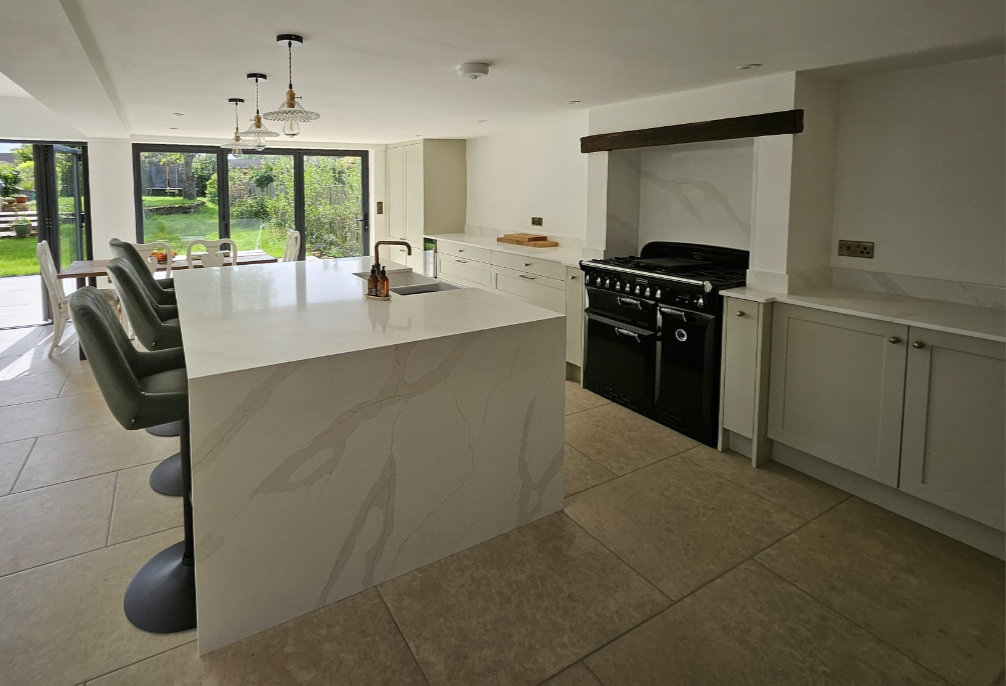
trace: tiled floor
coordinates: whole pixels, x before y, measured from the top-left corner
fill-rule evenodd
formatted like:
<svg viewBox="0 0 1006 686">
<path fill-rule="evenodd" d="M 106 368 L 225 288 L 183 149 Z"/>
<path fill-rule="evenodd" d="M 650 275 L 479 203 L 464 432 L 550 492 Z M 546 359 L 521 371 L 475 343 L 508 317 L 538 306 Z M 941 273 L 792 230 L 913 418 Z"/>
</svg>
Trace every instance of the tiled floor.
<svg viewBox="0 0 1006 686">
<path fill-rule="evenodd" d="M 1003 680 L 1003 563 L 782 466 L 752 470 L 743 459 L 711 450 L 569 384 L 567 390 L 566 509 L 557 514 L 199 659 L 192 632 L 158 637 L 132 628 L 121 611 L 122 593 L 135 570 L 154 552 L 180 539 L 181 505 L 150 490 L 146 480 L 155 464 L 176 448 L 171 440 L 125 431 L 112 421 L 70 334 L 57 357 L 47 359 L 49 328 L 0 332 L 0 685 L 99 686 L 350 684 L 548 684 L 554 686 L 613 684 L 995 684 Z"/>
</svg>

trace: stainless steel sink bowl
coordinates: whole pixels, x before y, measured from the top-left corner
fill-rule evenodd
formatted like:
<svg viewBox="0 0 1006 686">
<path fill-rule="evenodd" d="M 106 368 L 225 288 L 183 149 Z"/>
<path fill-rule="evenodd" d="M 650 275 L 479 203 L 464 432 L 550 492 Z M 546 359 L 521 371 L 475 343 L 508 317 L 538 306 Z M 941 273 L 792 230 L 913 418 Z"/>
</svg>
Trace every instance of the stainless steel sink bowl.
<svg viewBox="0 0 1006 686">
<path fill-rule="evenodd" d="M 443 291 L 456 289 L 458 287 L 418 273 L 414 271 L 400 271 L 387 273 L 391 291 L 399 295 L 410 295 Z M 369 272 L 354 273 L 354 275 L 365 280 L 369 277 Z"/>
<path fill-rule="evenodd" d="M 430 284 L 415 284 L 417 285 L 391 287 L 390 290 L 395 293 L 401 295 L 410 295 L 444 291 L 458 289 L 458 286 L 440 281 L 435 281 Z"/>
</svg>

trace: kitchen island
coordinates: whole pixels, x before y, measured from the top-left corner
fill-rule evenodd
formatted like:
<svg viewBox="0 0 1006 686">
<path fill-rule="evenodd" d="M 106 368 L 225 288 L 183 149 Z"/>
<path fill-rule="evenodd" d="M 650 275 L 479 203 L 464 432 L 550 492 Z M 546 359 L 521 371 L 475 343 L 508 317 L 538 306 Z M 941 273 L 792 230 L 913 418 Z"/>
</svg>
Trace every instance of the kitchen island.
<svg viewBox="0 0 1006 686">
<path fill-rule="evenodd" d="M 189 381 L 199 651 L 201 655 L 550 514 L 562 508 L 561 470 L 563 441 L 564 316 L 474 288 L 400 295 L 382 303 L 364 299 L 370 257 L 191 270 L 175 277 Z M 387 264 L 392 287 L 418 281 L 406 266 Z"/>
</svg>

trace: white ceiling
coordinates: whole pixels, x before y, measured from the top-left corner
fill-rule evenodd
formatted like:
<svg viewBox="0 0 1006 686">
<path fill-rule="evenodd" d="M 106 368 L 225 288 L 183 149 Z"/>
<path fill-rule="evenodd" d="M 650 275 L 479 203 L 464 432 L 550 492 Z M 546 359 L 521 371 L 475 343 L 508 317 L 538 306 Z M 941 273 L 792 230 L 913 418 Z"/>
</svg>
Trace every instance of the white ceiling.
<svg viewBox="0 0 1006 686">
<path fill-rule="evenodd" d="M 1004 9 L 1002 0 L 470 0 L 286 0 L 171 0 L 39 0 L 21 5 L 20 13 L 62 7 L 111 105 L 129 134 L 145 136 L 225 136 L 232 124 L 227 97 L 254 98 L 244 73 L 257 70 L 271 75 L 263 90 L 262 111 L 277 107 L 285 87 L 285 49 L 274 42 L 276 32 L 302 32 L 307 44 L 294 48 L 294 84 L 306 107 L 320 111 L 322 118 L 304 126 L 303 141 L 390 142 L 416 137 L 471 137 L 514 125 L 526 117 L 569 110 L 568 99 L 581 100 L 584 107 L 754 76 L 972 46 L 985 46 L 988 53 L 1003 49 Z M 51 103 L 62 72 L 60 63 L 33 70 L 21 60 L 9 71 L 9 53 L 0 48 L 0 70 L 70 121 L 80 118 Z M 489 78 L 470 82 L 456 76 L 456 64 L 478 58 L 494 64 Z M 737 64 L 763 62 L 763 69 L 739 73 Z M 33 59 L 44 62 L 47 53 L 35 50 Z M 89 134 L 87 122 L 77 127 Z"/>
</svg>

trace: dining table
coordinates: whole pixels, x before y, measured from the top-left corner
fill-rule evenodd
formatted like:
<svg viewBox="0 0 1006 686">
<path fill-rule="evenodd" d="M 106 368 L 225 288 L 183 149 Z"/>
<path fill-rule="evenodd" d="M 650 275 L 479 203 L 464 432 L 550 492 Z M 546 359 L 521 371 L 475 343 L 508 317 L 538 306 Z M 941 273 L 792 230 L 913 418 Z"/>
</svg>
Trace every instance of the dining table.
<svg viewBox="0 0 1006 686">
<path fill-rule="evenodd" d="M 96 260 L 78 260 L 71 263 L 64 269 L 58 273 L 58 279 L 76 279 L 78 289 L 88 285 L 97 286 L 97 278 L 107 276 L 108 259 L 98 259 Z M 262 250 L 254 249 L 238 252 L 237 265 L 276 263 L 279 259 Z M 171 267 L 173 271 L 187 269 L 188 265 L 185 256 L 180 255 L 173 258 Z M 166 265 L 157 265 L 157 272 L 166 271 Z M 195 268 L 201 268 L 202 264 L 196 263 Z M 230 266 L 229 260 L 224 266 Z"/>
</svg>

